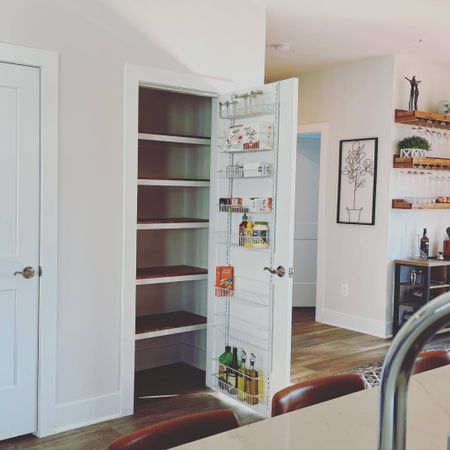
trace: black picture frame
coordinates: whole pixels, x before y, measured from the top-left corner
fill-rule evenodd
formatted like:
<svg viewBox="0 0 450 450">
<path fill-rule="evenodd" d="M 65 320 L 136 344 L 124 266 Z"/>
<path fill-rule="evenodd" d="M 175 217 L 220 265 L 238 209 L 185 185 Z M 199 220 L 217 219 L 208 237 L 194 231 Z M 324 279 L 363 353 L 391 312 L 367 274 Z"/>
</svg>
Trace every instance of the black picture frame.
<svg viewBox="0 0 450 450">
<path fill-rule="evenodd" d="M 339 148 L 339 161 L 338 182 L 337 205 L 337 223 L 343 224 L 362 225 L 375 225 L 376 199 L 377 175 L 378 147 L 378 138 L 368 138 L 341 140 Z M 362 199 L 359 194 L 364 194 Z"/>
</svg>

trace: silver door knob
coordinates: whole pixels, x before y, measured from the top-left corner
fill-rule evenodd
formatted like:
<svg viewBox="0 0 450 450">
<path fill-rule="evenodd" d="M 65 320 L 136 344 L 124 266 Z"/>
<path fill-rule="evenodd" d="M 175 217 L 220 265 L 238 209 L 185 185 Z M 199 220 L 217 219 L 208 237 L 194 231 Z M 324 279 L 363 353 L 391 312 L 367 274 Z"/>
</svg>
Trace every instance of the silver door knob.
<svg viewBox="0 0 450 450">
<path fill-rule="evenodd" d="M 271 274 L 275 275 L 275 274 L 279 276 L 279 277 L 283 277 L 286 273 L 286 271 L 284 267 L 283 266 L 279 266 L 275 269 L 273 269 L 268 267 L 264 267 L 264 270 L 266 270 L 270 272 Z"/>
<path fill-rule="evenodd" d="M 35 270 L 30 266 L 26 266 L 22 271 L 18 271 L 14 272 L 15 277 L 16 276 L 19 275 L 19 274 L 23 276 L 24 278 L 29 279 L 33 278 L 35 274 Z"/>
</svg>

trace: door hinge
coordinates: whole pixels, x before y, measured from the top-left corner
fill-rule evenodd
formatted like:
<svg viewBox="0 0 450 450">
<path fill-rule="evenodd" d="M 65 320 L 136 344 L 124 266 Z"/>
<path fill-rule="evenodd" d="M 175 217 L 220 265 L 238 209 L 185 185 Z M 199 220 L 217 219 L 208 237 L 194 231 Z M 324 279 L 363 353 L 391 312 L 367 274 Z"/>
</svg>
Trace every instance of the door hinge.
<svg viewBox="0 0 450 450">
<path fill-rule="evenodd" d="M 43 272 L 42 267 L 43 266 L 39 266 L 38 272 L 38 276 L 41 277 Z"/>
<path fill-rule="evenodd" d="M 291 266 L 288 270 L 288 276 L 289 278 L 293 278 L 294 272 L 294 270 Z"/>
</svg>

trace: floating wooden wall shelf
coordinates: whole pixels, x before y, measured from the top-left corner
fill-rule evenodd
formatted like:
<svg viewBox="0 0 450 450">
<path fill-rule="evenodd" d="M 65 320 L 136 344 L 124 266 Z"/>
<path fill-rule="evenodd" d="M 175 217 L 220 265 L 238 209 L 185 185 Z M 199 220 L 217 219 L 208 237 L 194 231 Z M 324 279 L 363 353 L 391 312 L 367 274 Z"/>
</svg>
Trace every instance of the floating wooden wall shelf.
<svg viewBox="0 0 450 450">
<path fill-rule="evenodd" d="M 394 155 L 393 168 L 425 168 L 430 169 L 435 168 L 439 169 L 450 170 L 450 159 L 446 158 L 437 158 L 433 157 L 415 158 L 402 157 Z"/>
<path fill-rule="evenodd" d="M 408 125 L 419 125 L 432 126 L 438 128 L 450 130 L 450 116 L 437 113 L 433 113 L 420 111 L 412 111 L 400 110 L 396 109 L 395 112 L 395 122 L 398 123 Z"/>
<path fill-rule="evenodd" d="M 450 209 L 450 203 L 429 203 L 413 204 L 403 199 L 392 199 L 392 208 L 395 209 Z"/>
</svg>

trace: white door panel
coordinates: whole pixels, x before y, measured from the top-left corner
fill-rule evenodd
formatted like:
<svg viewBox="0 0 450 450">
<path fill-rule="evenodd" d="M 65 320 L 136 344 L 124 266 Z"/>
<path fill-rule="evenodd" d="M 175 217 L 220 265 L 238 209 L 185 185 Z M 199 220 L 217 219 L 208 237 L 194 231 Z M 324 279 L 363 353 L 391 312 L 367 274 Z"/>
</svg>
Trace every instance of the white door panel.
<svg viewBox="0 0 450 450">
<path fill-rule="evenodd" d="M 243 140 L 250 139 L 257 140 L 259 144 L 252 143 L 250 148 L 239 147 L 240 140 L 234 141 L 235 146 L 227 147 L 224 140 L 219 138 L 216 147 L 213 142 L 211 180 L 209 260 L 208 345 L 208 385 L 224 392 L 215 378 L 218 370 L 217 358 L 228 344 L 246 352 L 249 358 L 252 352 L 256 357 L 255 367 L 260 378 L 257 402 L 246 401 L 257 411 L 269 416 L 271 397 L 276 391 L 290 384 L 291 330 L 292 296 L 293 283 L 292 272 L 294 252 L 295 164 L 296 153 L 298 80 L 291 79 L 250 90 L 263 93 L 261 102 L 266 107 L 259 109 L 258 103 L 252 104 L 247 91 L 225 95 L 218 100 L 223 104 L 237 102 L 234 117 L 221 120 L 213 128 L 219 137 L 230 132 L 230 126 L 238 126 L 245 130 Z M 252 223 L 267 222 L 269 241 L 266 248 L 249 248 L 239 244 L 239 225 L 243 219 L 242 208 L 219 207 L 219 199 L 224 200 L 231 197 L 241 199 L 244 206 L 248 206 L 247 217 Z M 234 266 L 234 288 L 230 295 L 215 295 L 215 266 Z M 263 163 L 271 168 L 264 177 L 256 178 L 248 176 L 227 178 L 231 169 L 248 168 L 256 163 Z M 262 211 L 251 206 L 250 199 L 272 197 L 273 207 Z M 275 269 L 283 265 L 285 273 L 282 277 L 268 272 L 265 267 Z"/>
<path fill-rule="evenodd" d="M 0 63 L 0 362 L 0 440 L 14 436 L 32 432 L 36 430 L 38 313 L 39 223 L 39 70 L 31 67 Z M 30 266 L 37 272 L 34 277 L 27 279 L 20 274 L 14 275 L 15 271 L 22 271 L 26 266 Z"/>
</svg>

